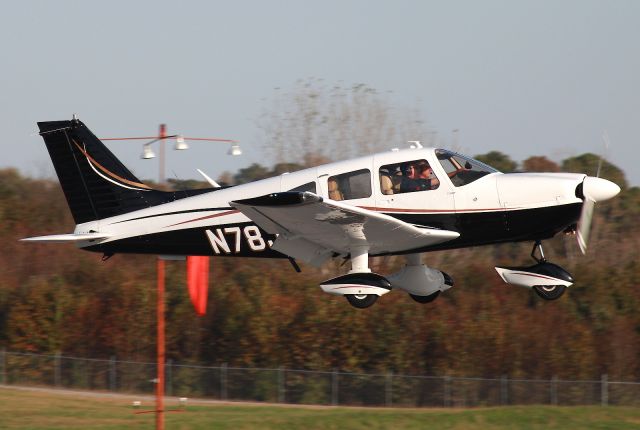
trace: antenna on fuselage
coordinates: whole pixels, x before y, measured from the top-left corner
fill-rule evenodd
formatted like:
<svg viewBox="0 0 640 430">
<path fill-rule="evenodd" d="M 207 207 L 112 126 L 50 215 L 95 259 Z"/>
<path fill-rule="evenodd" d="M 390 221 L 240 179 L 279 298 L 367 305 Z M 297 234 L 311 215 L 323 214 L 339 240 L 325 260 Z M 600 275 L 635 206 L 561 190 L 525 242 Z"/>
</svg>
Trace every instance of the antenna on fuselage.
<svg viewBox="0 0 640 430">
<path fill-rule="evenodd" d="M 206 173 L 199 169 L 196 169 L 205 179 L 209 184 L 215 188 L 221 188 L 220 184 L 219 184 L 214 180 L 206 174 Z"/>
<path fill-rule="evenodd" d="M 419 149 L 423 148 L 423 147 L 420 142 L 421 141 L 415 140 L 413 141 L 408 141 L 409 144 L 411 149 Z"/>
</svg>

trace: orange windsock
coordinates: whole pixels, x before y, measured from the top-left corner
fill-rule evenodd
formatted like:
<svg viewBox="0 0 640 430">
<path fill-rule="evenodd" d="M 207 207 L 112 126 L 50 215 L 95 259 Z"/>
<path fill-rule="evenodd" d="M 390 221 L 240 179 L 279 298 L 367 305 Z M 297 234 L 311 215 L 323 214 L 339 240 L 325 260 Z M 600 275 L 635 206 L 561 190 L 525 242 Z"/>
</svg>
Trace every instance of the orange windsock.
<svg viewBox="0 0 640 430">
<path fill-rule="evenodd" d="M 206 311 L 209 274 L 209 257 L 203 256 L 187 256 L 187 282 L 189 294 L 191 301 L 194 306 L 196 313 L 200 316 L 205 315 Z"/>
</svg>

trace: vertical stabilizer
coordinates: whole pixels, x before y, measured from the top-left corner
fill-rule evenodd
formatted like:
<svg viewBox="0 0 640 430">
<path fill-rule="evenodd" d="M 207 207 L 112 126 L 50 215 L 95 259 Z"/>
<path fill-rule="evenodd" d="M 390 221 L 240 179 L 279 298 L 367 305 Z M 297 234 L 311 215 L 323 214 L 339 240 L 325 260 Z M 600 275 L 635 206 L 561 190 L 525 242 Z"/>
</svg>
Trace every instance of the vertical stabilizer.
<svg viewBox="0 0 640 430">
<path fill-rule="evenodd" d="M 53 163 L 76 224 L 100 219 L 148 207 L 163 202 L 159 195 L 133 175 L 99 139 L 80 120 L 75 119 L 68 121 L 38 122 L 40 133 L 44 140 Z"/>
</svg>

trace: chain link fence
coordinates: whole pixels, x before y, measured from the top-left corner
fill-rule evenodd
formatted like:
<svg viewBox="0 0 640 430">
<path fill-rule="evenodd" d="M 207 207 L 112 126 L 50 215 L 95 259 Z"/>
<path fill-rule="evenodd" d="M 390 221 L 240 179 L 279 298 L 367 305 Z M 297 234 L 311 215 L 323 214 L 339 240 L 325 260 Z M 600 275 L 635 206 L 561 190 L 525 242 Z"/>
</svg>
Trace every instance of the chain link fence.
<svg viewBox="0 0 640 430">
<path fill-rule="evenodd" d="M 548 380 L 534 379 L 510 379 L 507 375 L 497 378 L 477 378 L 438 376 L 417 376 L 394 374 L 369 374 L 328 371 L 295 370 L 282 368 L 245 368 L 222 366 L 202 366 L 173 363 L 169 360 L 166 364 L 166 394 L 172 396 L 207 398 L 211 399 L 299 404 L 366 406 L 427 407 L 465 407 L 540 404 L 561 405 L 609 405 L 640 406 L 640 382 L 609 381 L 606 374 L 598 380 L 561 380 L 554 377 Z M 151 394 L 155 391 L 156 363 L 125 361 L 113 359 L 92 359 L 52 355 L 0 351 L 0 384 L 50 386 L 63 388 Z"/>
</svg>

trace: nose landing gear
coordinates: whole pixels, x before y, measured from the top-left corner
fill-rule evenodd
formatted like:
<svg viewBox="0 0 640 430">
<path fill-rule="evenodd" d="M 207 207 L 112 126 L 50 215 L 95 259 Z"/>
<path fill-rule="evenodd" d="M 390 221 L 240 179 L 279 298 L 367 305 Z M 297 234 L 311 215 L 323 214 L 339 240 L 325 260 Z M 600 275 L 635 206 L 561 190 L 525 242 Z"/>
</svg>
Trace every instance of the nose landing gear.
<svg viewBox="0 0 640 430">
<path fill-rule="evenodd" d="M 538 296 L 546 300 L 555 300 L 563 295 L 567 287 L 571 285 L 574 281 L 572 275 L 561 267 L 547 261 L 540 241 L 536 241 L 530 256 L 538 263 L 534 265 L 526 267 L 496 267 L 497 272 L 506 283 L 532 288 Z M 540 257 L 535 256 L 538 250 Z"/>
</svg>

